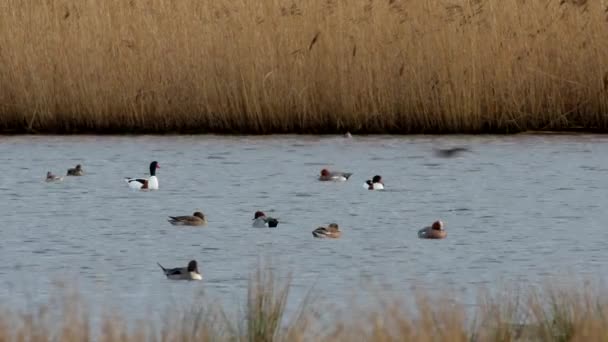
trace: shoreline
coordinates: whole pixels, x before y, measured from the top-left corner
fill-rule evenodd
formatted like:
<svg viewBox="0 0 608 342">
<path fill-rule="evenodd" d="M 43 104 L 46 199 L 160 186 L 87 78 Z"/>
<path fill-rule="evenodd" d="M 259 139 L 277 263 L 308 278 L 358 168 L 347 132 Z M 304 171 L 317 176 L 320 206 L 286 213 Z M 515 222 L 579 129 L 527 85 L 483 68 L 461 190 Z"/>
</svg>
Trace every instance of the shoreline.
<svg viewBox="0 0 608 342">
<path fill-rule="evenodd" d="M 377 136 L 455 136 L 459 135 L 476 136 L 496 135 L 503 136 L 528 135 L 562 135 L 566 136 L 577 135 L 601 135 L 608 134 L 608 129 L 592 128 L 566 128 L 559 130 L 554 129 L 548 130 L 532 130 L 512 132 L 496 131 L 472 132 L 417 132 L 413 133 L 375 132 L 371 133 L 346 131 L 308 132 L 268 132 L 264 133 L 254 132 L 225 132 L 207 131 L 203 132 L 197 131 L 183 131 L 179 132 L 173 131 L 162 132 L 158 131 L 142 130 L 134 132 L 129 132 L 118 130 L 109 131 L 105 130 L 99 131 L 91 130 L 73 131 L 69 132 L 45 131 L 34 132 L 26 130 L 0 130 L 0 137 L 15 136 L 142 136 L 146 135 L 161 136 L 229 136 L 235 137 L 244 136 L 277 136 L 281 135 L 302 136 L 330 136 L 343 135 L 349 132 L 354 137 Z"/>
</svg>

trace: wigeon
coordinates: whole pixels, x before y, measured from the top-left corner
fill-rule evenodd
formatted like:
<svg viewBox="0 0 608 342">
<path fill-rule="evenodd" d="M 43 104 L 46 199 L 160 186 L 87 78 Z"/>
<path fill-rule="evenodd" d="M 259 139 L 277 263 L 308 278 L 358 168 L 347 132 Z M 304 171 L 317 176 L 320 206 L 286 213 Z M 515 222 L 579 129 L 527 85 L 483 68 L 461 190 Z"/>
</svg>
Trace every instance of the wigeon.
<svg viewBox="0 0 608 342">
<path fill-rule="evenodd" d="M 156 173 L 156 169 L 160 168 L 157 161 L 150 162 L 150 177 L 146 179 L 142 178 L 135 179 L 133 178 L 126 178 L 125 180 L 128 184 L 130 188 L 135 189 L 140 189 L 159 190 L 159 185 L 158 180 L 155 174 Z"/>
<path fill-rule="evenodd" d="M 418 231 L 418 234 L 419 238 L 432 239 L 443 239 L 447 237 L 447 233 L 444 229 L 444 225 L 442 221 L 439 220 L 434 222 L 431 226 L 427 227 L 424 228 Z"/>
<path fill-rule="evenodd" d="M 341 236 L 341 232 L 337 223 L 332 223 L 325 227 L 319 227 L 315 229 L 312 233 L 313 236 L 317 238 L 338 238 Z"/>
<path fill-rule="evenodd" d="M 322 169 L 320 173 L 319 180 L 322 181 L 344 181 L 348 180 L 352 173 L 338 172 L 331 172 L 327 169 Z"/>
<path fill-rule="evenodd" d="M 177 280 L 202 280 L 202 276 L 198 269 L 197 263 L 195 260 L 191 260 L 186 267 L 166 269 L 159 263 L 157 263 L 161 268 L 168 279 Z"/>
<path fill-rule="evenodd" d="M 169 222 L 174 225 L 179 225 L 196 226 L 207 225 L 207 220 L 205 216 L 202 212 L 196 211 L 198 212 L 194 212 L 192 216 L 175 216 L 177 217 L 169 216 Z"/>
</svg>

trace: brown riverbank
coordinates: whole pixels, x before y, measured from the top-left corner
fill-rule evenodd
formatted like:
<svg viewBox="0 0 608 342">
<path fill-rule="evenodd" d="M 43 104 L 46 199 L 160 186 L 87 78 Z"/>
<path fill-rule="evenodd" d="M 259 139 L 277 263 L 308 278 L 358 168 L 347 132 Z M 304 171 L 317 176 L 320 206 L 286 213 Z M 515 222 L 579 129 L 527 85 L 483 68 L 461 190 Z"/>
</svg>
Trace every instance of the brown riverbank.
<svg viewBox="0 0 608 342">
<path fill-rule="evenodd" d="M 511 133 L 532 130 L 576 130 L 608 132 L 608 15 L 606 5 L 596 1 L 474 1 L 455 0 L 433 1 L 392 0 L 355 3 L 344 0 L 282 1 L 216 1 L 110 0 L 102 2 L 67 0 L 5 0 L 0 9 L 0 133 L 344 133 Z"/>
</svg>

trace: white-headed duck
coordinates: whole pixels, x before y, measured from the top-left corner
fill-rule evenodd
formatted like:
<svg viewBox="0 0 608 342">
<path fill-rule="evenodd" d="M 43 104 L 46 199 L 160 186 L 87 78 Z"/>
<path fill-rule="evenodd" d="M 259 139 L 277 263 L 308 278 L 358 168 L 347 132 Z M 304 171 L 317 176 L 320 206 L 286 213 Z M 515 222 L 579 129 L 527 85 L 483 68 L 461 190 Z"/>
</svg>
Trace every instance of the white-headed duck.
<svg viewBox="0 0 608 342">
<path fill-rule="evenodd" d="M 194 212 L 192 216 L 175 216 L 177 217 L 169 216 L 169 222 L 174 225 L 193 226 L 199 226 L 207 224 L 207 220 L 205 216 L 202 212 L 196 211 L 198 212 Z"/>
<path fill-rule="evenodd" d="M 191 260 L 186 267 L 175 268 L 167 269 L 163 267 L 160 263 L 157 263 L 161 268 L 168 279 L 177 280 L 202 280 L 202 276 L 198 269 L 197 263 L 195 260 Z"/>
<path fill-rule="evenodd" d="M 341 232 L 337 223 L 332 223 L 325 227 L 319 227 L 315 229 L 312 233 L 314 237 L 319 238 L 338 238 L 341 236 Z"/>
<path fill-rule="evenodd" d="M 265 215 L 265 213 L 260 211 L 256 211 L 254 215 L 252 226 L 256 228 L 265 228 L 267 227 L 272 228 L 276 228 L 278 225 L 278 219 L 270 217 Z"/>
<path fill-rule="evenodd" d="M 443 239 L 447 237 L 447 233 L 444 228 L 444 225 L 442 221 L 439 220 L 434 222 L 431 226 L 427 227 L 424 228 L 418 231 L 418 234 L 419 238 L 432 239 Z"/>
<path fill-rule="evenodd" d="M 344 181 L 348 180 L 352 173 L 340 172 L 331 172 L 327 169 L 322 169 L 320 173 L 319 180 L 322 181 Z"/>
<path fill-rule="evenodd" d="M 132 178 L 126 178 L 125 180 L 128 184 L 130 188 L 135 189 L 139 189 L 146 190 L 144 189 L 155 190 L 159 190 L 159 185 L 158 180 L 155 174 L 156 173 L 156 169 L 160 168 L 157 161 L 151 162 L 149 167 L 150 171 L 150 177 L 146 179 L 144 178 L 140 178 L 136 179 Z"/>
</svg>

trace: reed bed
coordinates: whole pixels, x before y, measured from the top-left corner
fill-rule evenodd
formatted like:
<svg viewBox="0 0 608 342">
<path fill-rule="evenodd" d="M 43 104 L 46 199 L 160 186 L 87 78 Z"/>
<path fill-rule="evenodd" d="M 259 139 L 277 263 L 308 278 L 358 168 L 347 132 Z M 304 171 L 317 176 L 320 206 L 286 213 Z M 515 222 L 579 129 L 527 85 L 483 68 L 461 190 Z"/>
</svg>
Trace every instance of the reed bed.
<svg viewBox="0 0 608 342">
<path fill-rule="evenodd" d="M 252 278 L 242 314 L 236 316 L 228 314 L 218 305 L 211 305 L 203 296 L 192 299 L 191 305 L 180 312 L 167 312 L 165 321 L 128 322 L 117 313 L 106 315 L 99 327 L 93 327 L 82 298 L 76 295 L 63 295 L 48 305 L 22 313 L 5 312 L 0 317 L 0 341 L 46 341 L 79 342 L 92 340 L 104 342 L 159 341 L 246 341 L 250 342 L 291 341 L 299 342 L 362 341 L 384 342 L 411 341 L 429 342 L 434 341 L 604 341 L 608 340 L 608 302 L 605 290 L 592 287 L 587 284 L 570 287 L 545 286 L 539 289 L 486 292 L 480 291 L 479 299 L 473 309 L 460 305 L 445 292 L 438 294 L 428 293 L 419 295 L 409 301 L 379 296 L 375 308 L 350 308 L 348 316 L 338 314 L 309 296 L 292 317 L 286 317 L 285 308 L 289 299 L 289 281 L 277 281 L 272 271 L 258 271 Z"/>
<path fill-rule="evenodd" d="M 7 0 L 0 2 L 0 132 L 87 133 L 284 133 L 469 133 L 583 129 L 608 131 L 608 3 L 603 0 L 369 0 L 361 1 L 339 0 L 221 0 L 209 1 L 187 0 Z"/>
</svg>

